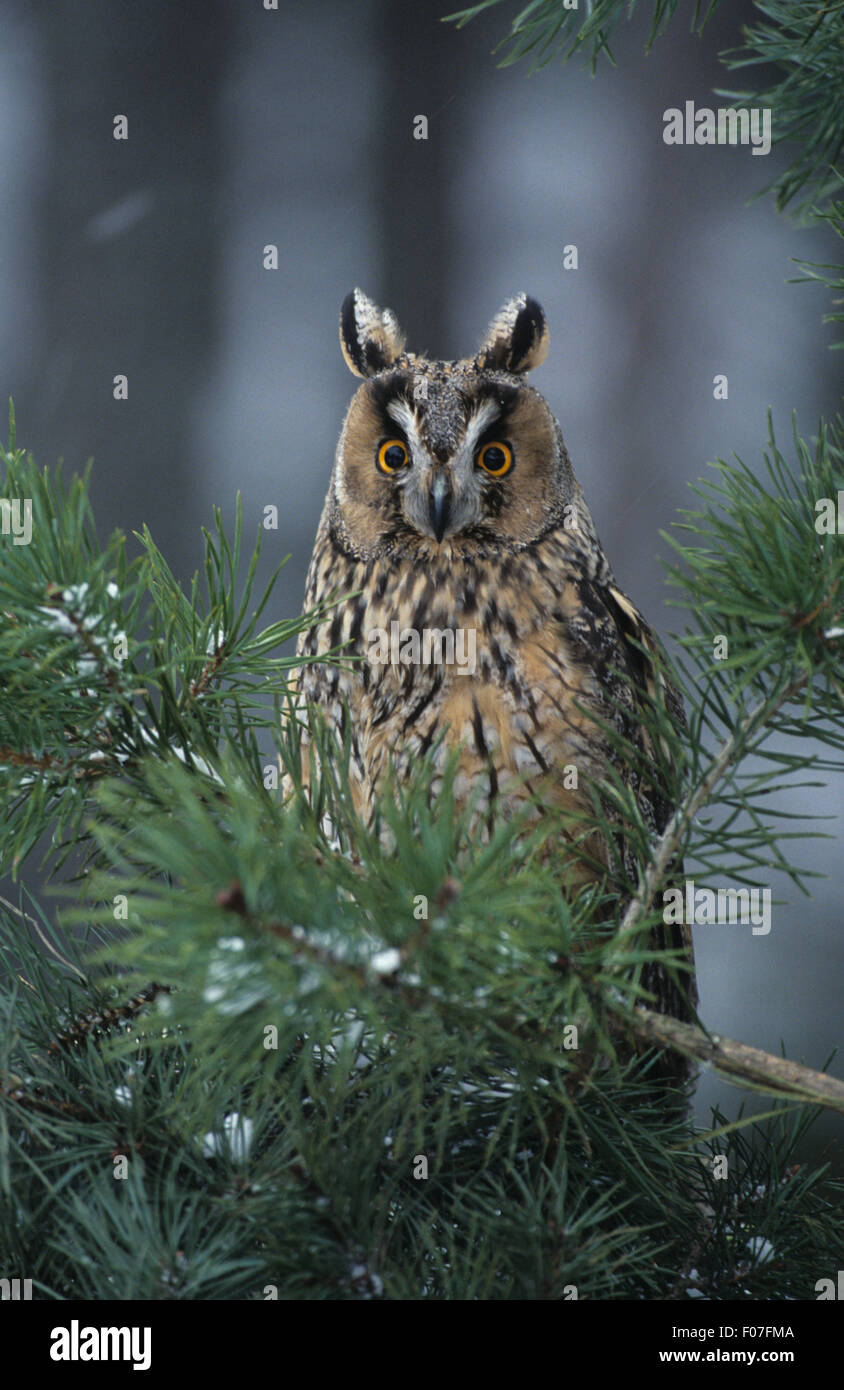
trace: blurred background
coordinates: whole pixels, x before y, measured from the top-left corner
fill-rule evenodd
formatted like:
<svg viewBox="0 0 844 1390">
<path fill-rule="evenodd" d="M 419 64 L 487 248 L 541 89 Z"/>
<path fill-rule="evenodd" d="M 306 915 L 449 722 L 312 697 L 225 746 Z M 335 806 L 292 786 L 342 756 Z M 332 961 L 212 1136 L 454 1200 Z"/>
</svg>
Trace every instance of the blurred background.
<svg viewBox="0 0 844 1390">
<path fill-rule="evenodd" d="M 0 221 L 0 396 L 14 397 L 19 441 L 42 463 L 78 470 L 94 456 L 93 499 L 101 533 L 149 526 L 175 572 L 187 581 L 202 557 L 200 530 L 217 502 L 230 518 L 238 489 L 253 533 L 267 505 L 279 507 L 279 530 L 264 533 L 265 573 L 289 552 L 272 619 L 296 614 L 341 420 L 354 386 L 338 350 L 337 319 L 342 296 L 355 284 L 396 311 L 413 349 L 444 357 L 470 354 L 500 303 L 523 288 L 544 304 L 552 333 L 551 355 L 532 379 L 553 405 L 617 578 L 664 636 L 682 626 L 682 614 L 665 607 L 660 538 L 710 459 L 734 454 L 758 466 L 769 408 L 786 453 L 794 410 L 804 436 L 839 405 L 840 359 L 827 351 L 824 290 L 787 284 L 794 258 L 832 260 L 822 232 L 797 229 L 759 194 L 784 159 L 745 148 L 665 146 L 662 113 L 669 106 L 718 106 L 712 88 L 732 85 L 716 55 L 736 42 L 753 6 L 728 0 L 700 39 L 677 16 L 647 58 L 645 15 L 615 32 L 616 67 L 497 70 L 492 50 L 517 10 L 514 0 L 460 30 L 440 21 L 457 0 L 326 0 L 265 10 L 260 0 L 7 0 L 0 14 L 0 154 L 5 209 Z M 775 880 L 772 933 L 754 938 L 747 928 L 696 928 L 702 1016 L 710 1028 L 820 1067 L 841 1037 L 844 946 L 838 878 L 840 854 L 834 839 L 798 845 L 799 860 L 826 874 L 809 900 Z M 840 816 L 841 786 L 789 797 L 790 810 Z M 739 1093 L 704 1075 L 698 1093 L 702 1118 L 716 1099 L 733 1116 Z M 808 1142 L 842 1164 L 841 1123 L 823 1119 Z M 128 375 L 128 401 L 112 399 L 115 374 Z M 279 246 L 279 270 L 263 269 L 263 247 Z M 111 138 L 115 115 L 128 117 L 128 141 Z M 579 269 L 563 269 L 563 247 L 577 245 Z M 713 399 L 713 376 L 728 377 L 728 400 Z M 428 117 L 428 140 L 412 138 L 416 115 Z"/>
</svg>

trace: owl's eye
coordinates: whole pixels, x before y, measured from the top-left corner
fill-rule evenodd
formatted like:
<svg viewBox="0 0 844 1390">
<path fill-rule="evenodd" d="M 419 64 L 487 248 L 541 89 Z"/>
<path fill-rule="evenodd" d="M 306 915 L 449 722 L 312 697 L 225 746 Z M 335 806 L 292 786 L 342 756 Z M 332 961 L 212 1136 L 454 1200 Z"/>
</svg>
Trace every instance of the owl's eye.
<svg viewBox="0 0 844 1390">
<path fill-rule="evenodd" d="M 484 444 L 477 455 L 476 464 L 491 476 L 496 478 L 503 477 L 512 467 L 513 458 L 511 447 L 502 441 L 495 441 Z"/>
<path fill-rule="evenodd" d="M 378 468 L 385 474 L 392 474 L 404 468 L 409 463 L 409 454 L 406 446 L 400 439 L 387 439 L 381 443 L 378 449 L 376 459 Z"/>
</svg>

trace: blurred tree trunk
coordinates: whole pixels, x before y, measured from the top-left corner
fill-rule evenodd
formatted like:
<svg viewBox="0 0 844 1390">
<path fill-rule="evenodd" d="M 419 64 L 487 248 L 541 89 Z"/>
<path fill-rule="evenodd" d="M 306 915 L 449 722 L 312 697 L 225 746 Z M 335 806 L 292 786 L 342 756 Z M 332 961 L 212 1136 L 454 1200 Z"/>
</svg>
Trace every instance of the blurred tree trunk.
<svg viewBox="0 0 844 1390">
<path fill-rule="evenodd" d="M 31 389 L 16 401 L 22 441 L 46 463 L 61 454 L 74 469 L 95 455 L 93 498 L 102 527 L 137 528 L 147 517 L 151 453 L 166 461 L 167 523 L 157 527 L 159 542 L 180 570 L 186 545 L 186 412 L 214 339 L 218 209 L 222 185 L 218 94 L 227 54 L 231 18 L 222 0 L 182 0 L 178 5 L 103 4 L 101 0 L 40 0 L 32 9 L 43 54 L 49 167 L 41 219 L 41 353 L 32 365 Z M 128 400 L 113 399 L 113 377 L 128 375 Z M 116 115 L 128 117 L 128 141 L 112 138 Z"/>
<path fill-rule="evenodd" d="M 453 228 L 450 203 L 459 187 L 460 135 L 455 122 L 460 118 L 466 83 L 462 37 L 449 25 L 441 24 L 439 8 L 412 0 L 381 0 L 374 27 L 379 35 L 381 98 L 377 136 L 380 148 L 374 160 L 376 179 L 373 195 L 377 209 L 381 284 L 369 292 L 394 309 L 411 336 L 413 348 L 442 358 L 462 350 L 445 340 L 449 325 L 447 306 L 453 263 Z M 414 117 L 427 118 L 427 139 L 414 138 Z"/>
</svg>

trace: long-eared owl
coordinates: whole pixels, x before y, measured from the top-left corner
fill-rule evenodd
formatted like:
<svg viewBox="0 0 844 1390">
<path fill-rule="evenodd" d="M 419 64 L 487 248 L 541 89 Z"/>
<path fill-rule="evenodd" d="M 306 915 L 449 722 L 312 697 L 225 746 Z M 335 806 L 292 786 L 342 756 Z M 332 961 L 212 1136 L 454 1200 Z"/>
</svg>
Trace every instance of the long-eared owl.
<svg viewBox="0 0 844 1390">
<path fill-rule="evenodd" d="M 407 352 L 395 316 L 354 289 L 341 305 L 340 342 L 349 370 L 362 379 L 345 416 L 306 584 L 306 609 L 344 599 L 299 637 L 301 706 L 313 705 L 350 742 L 352 783 L 361 815 L 371 816 L 391 765 L 400 779 L 429 748 L 444 763 L 449 751 L 460 748 L 454 792 L 459 803 L 471 798 L 478 836 L 486 835 L 495 818 L 538 799 L 585 815 L 593 809 L 587 786 L 600 781 L 618 752 L 601 728 L 600 720 L 636 726 L 636 698 L 659 687 L 674 720 L 683 724 L 682 703 L 648 658 L 657 641 L 631 601 L 618 589 L 569 459 L 559 424 L 542 396 L 525 378 L 548 354 L 548 332 L 542 307 L 522 293 L 497 313 L 476 356 L 455 362 L 432 360 Z M 696 998 L 693 972 L 682 992 L 658 966 L 644 977 L 664 1010 L 686 1017 Z M 655 832 L 662 829 L 672 809 L 640 768 L 637 798 Z M 667 943 L 692 956 L 688 927 L 667 928 Z M 337 649 L 356 662 L 311 661 Z M 575 882 L 589 881 L 582 859 L 572 875 Z M 304 734 L 303 776 L 308 779 L 308 733 Z"/>
</svg>

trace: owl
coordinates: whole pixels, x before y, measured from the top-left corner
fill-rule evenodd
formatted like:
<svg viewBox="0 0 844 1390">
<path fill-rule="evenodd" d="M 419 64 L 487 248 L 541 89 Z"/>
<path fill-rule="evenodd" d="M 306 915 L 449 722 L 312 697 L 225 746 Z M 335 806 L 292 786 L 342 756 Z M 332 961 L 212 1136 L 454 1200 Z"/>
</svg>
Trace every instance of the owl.
<svg viewBox="0 0 844 1390">
<path fill-rule="evenodd" d="M 683 725 L 682 702 L 647 656 L 659 648 L 648 626 L 615 581 L 569 459 L 560 426 L 542 395 L 525 378 L 547 356 L 549 335 L 542 307 L 524 293 L 508 301 L 492 321 L 476 356 L 458 361 L 432 360 L 406 351 L 396 317 L 356 289 L 345 298 L 340 315 L 340 346 L 351 373 L 362 379 L 345 416 L 306 584 L 305 608 L 329 614 L 300 634 L 298 698 L 304 711 L 315 707 L 350 748 L 350 780 L 359 814 L 371 821 L 391 768 L 401 780 L 427 752 L 435 761 L 434 794 L 450 754 L 458 757 L 453 794 L 471 812 L 473 832 L 483 839 L 499 818 L 551 804 L 567 811 L 555 852 L 571 861 L 570 881 L 574 889 L 598 874 L 610 850 L 591 829 L 591 864 L 571 851 L 579 820 L 594 827 L 590 784 L 599 784 L 620 757 L 600 721 L 645 740 L 635 702 L 659 689 L 674 721 Z M 689 1018 L 696 1002 L 689 928 L 665 926 L 663 943 L 684 950 L 690 970 L 683 990 L 657 965 L 643 978 L 663 1011 Z M 672 809 L 640 771 L 635 795 L 655 833 L 663 829 Z M 313 747 L 303 733 L 303 778 L 307 787 Z M 356 660 L 326 661 L 329 652 Z"/>
</svg>

